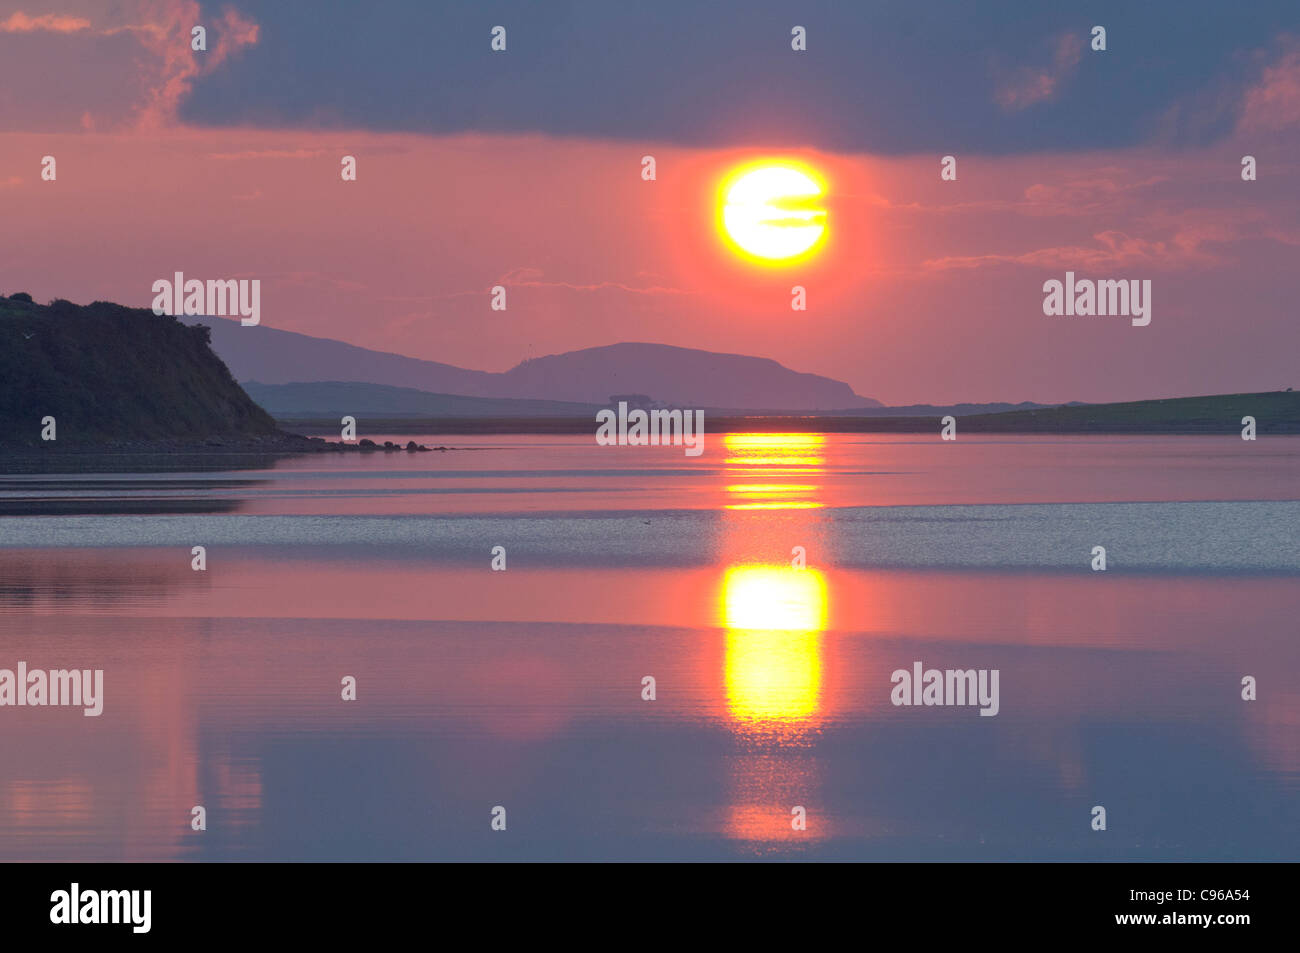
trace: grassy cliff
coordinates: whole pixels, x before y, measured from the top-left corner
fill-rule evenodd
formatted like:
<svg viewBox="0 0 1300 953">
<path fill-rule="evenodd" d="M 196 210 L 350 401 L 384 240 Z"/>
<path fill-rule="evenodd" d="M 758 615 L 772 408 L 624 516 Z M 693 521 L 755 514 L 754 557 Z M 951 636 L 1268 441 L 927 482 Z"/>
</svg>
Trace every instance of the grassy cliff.
<svg viewBox="0 0 1300 953">
<path fill-rule="evenodd" d="M 173 317 L 103 302 L 80 306 L 62 300 L 39 306 L 22 294 L 0 298 L 0 446 L 55 446 L 41 441 L 42 417 L 55 417 L 58 447 L 165 441 L 202 443 L 206 440 L 263 440 L 282 436 L 272 418 L 249 398 L 210 348 L 207 328 L 184 325 Z"/>
</svg>

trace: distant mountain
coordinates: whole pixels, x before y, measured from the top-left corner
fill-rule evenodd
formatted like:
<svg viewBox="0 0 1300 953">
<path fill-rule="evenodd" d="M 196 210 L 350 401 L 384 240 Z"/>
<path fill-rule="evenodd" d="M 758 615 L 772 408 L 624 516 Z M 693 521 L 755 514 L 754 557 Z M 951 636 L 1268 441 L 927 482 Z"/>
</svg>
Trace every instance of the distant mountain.
<svg viewBox="0 0 1300 953">
<path fill-rule="evenodd" d="M 498 396 L 490 393 L 493 380 L 497 375 L 350 345 L 339 341 L 270 328 L 263 325 L 244 327 L 236 320 L 213 317 L 183 317 L 184 323 L 205 325 L 210 328 L 212 346 L 238 381 L 271 384 L 324 381 L 373 383 L 470 396 Z"/>
<path fill-rule="evenodd" d="M 432 393 L 410 388 L 355 382 L 315 382 L 280 384 L 248 382 L 242 386 L 256 403 L 278 419 L 334 417 L 346 415 L 391 418 L 414 417 L 434 418 L 481 417 L 509 418 L 532 417 L 577 417 L 589 422 L 601 406 L 569 402 L 504 398 L 484 398 Z"/>
<path fill-rule="evenodd" d="M 527 360 L 505 373 L 484 372 L 357 347 L 342 342 L 261 326 L 242 327 L 235 319 L 189 317 L 185 322 L 210 326 L 213 348 L 240 381 L 276 384 L 316 382 L 359 382 L 415 389 L 441 395 L 559 401 L 606 405 L 613 394 L 643 394 L 660 403 L 684 407 L 803 411 L 880 407 L 879 402 L 856 395 L 847 384 L 817 375 L 793 371 L 772 360 L 657 344 L 623 343 Z"/>
<path fill-rule="evenodd" d="M 610 405 L 609 400 L 586 402 L 554 401 L 519 398 L 481 398 L 427 392 L 419 389 L 358 382 L 308 382 L 284 384 L 243 383 L 243 388 L 257 403 L 278 419 L 315 419 L 364 414 L 372 418 L 491 418 L 572 417 L 589 421 L 595 412 Z M 1025 402 L 1017 404 L 1001 403 L 941 405 L 878 406 L 867 408 L 873 417 L 933 418 L 948 414 L 963 416 L 1043 409 L 1052 406 Z M 864 408 L 803 412 L 821 418 L 863 417 Z M 754 411 L 720 408 L 720 414 L 747 415 Z M 632 407 L 638 405 L 634 395 L 624 395 Z M 1075 403 L 1063 406 L 1087 406 Z"/>
<path fill-rule="evenodd" d="M 58 448 L 77 445 L 176 438 L 189 441 L 216 438 L 275 439 L 282 436 L 272 418 L 248 397 L 208 345 L 207 333 L 170 317 L 99 301 L 83 307 L 60 299 L 45 305 L 34 304 L 26 294 L 0 297 L 0 444 Z M 41 441 L 42 419 L 53 416 L 55 441 Z"/>
<path fill-rule="evenodd" d="M 757 410 L 830 410 L 881 406 L 878 401 L 856 395 L 847 384 L 817 375 L 792 371 L 774 360 L 648 343 L 623 343 L 528 360 L 502 375 L 508 396 L 546 397 L 570 401 L 606 403 L 612 393 L 646 394 L 656 400 L 687 407 Z"/>
</svg>

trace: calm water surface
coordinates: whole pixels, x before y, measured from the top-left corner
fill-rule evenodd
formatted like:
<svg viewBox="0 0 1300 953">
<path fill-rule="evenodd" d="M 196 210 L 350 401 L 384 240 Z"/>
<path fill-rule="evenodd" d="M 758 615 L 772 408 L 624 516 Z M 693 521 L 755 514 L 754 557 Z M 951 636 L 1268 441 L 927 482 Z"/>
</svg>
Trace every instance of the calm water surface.
<svg viewBox="0 0 1300 953">
<path fill-rule="evenodd" d="M 964 437 L 953 443 L 908 435 L 712 435 L 698 459 L 677 448 L 601 448 L 585 437 L 377 435 L 460 447 L 447 453 L 309 456 L 244 470 L 228 458 L 174 458 L 152 472 L 88 472 L 65 461 L 54 475 L 0 459 L 0 666 L 104 669 L 104 714 L 88 719 L 77 709 L 0 707 L 0 860 L 709 859 L 713 858 L 1295 860 L 1300 840 L 1300 438 Z M 919 663 L 938 669 L 998 669 L 1000 710 L 891 705 L 891 672 Z M 207 807 L 208 830 L 190 830 L 192 806 Z M 342 676 L 357 678 L 357 701 L 340 700 Z M 1107 808 L 1107 831 L 1089 828 L 1094 804 Z M 207 547 L 207 571 L 190 569 L 194 545 Z M 489 829 L 494 806 L 507 808 L 507 831 Z M 1244 675 L 1258 679 L 1258 700 L 1241 700 Z M 1107 547 L 1107 572 L 1089 568 L 1096 545 Z M 505 547 L 507 571 L 491 571 L 495 546 Z M 807 830 L 792 829 L 793 807 L 806 808 Z M 643 677 L 655 677 L 656 700 L 642 700 Z M 789 568 L 796 546 L 807 568 Z"/>
</svg>

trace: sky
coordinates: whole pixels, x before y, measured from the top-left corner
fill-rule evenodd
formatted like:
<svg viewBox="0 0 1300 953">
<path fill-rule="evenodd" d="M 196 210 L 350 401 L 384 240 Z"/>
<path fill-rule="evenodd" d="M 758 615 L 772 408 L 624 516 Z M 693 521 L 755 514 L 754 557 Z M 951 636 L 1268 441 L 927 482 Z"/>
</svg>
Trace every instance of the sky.
<svg viewBox="0 0 1300 953">
<path fill-rule="evenodd" d="M 1294 279 L 1300 244 L 1300 5 L 1290 0 L 1062 4 L 910 2 L 667 3 L 547 2 L 198 3 L 193 0 L 0 0 L 0 292 L 150 306 L 153 281 L 173 276 L 260 279 L 262 324 L 471 368 L 501 372 L 528 358 L 628 340 L 756 355 L 848 382 L 859 394 L 893 404 L 975 401 L 1102 401 L 1278 389 L 1299 385 Z M 716 229 L 717 185 L 734 166 L 764 157 L 801 160 L 826 179 L 827 241 L 818 255 L 794 267 L 761 267 L 732 254 Z M 1082 278 L 1151 280 L 1151 324 L 1136 328 L 1126 318 L 1045 316 L 1043 284 L 1070 271 Z M 341 180 L 341 156 L 357 157 L 357 181 Z M 207 50 L 189 48 L 193 25 L 207 29 Z M 806 288 L 807 311 L 790 310 L 793 286 Z M 507 288 L 507 310 L 491 310 L 491 288 Z M 957 179 L 941 180 L 941 157 L 956 157 Z M 1255 156 L 1257 180 L 1242 181 L 1242 156 Z M 793 26 L 806 27 L 806 51 L 791 50 Z M 495 25 L 506 27 L 506 51 L 490 49 Z M 1093 26 L 1106 27 L 1106 50 L 1091 49 Z M 57 179 L 41 179 L 45 155 L 55 156 Z M 656 179 L 641 178 L 644 155 L 655 156 Z"/>
</svg>

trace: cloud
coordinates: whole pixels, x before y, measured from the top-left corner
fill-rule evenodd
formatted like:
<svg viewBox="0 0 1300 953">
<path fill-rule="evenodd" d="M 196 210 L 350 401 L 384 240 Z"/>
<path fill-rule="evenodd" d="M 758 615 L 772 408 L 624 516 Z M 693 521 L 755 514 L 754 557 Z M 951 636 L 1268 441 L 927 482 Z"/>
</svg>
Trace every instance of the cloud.
<svg viewBox="0 0 1300 953">
<path fill-rule="evenodd" d="M 710 4 L 665 0 L 652 6 L 566 0 L 563 16 L 529 0 L 501 0 L 493 6 L 511 26 L 508 56 L 487 56 L 481 15 L 474 5 L 406 1 L 399 30 L 357 29 L 357 3 L 313 4 L 310 18 L 295 4 L 221 4 L 224 0 L 25 0 L 29 9 L 0 15 L 0 87 L 38 87 L 0 105 L 0 125 L 32 131 L 200 126 L 404 131 L 425 134 L 528 134 L 700 147 L 797 145 L 844 153 L 996 155 L 1084 150 L 1150 143 L 1165 126 L 1172 141 L 1203 145 L 1230 136 L 1239 117 L 1247 130 L 1296 123 L 1296 56 L 1275 64 L 1242 103 L 1243 91 L 1260 78 L 1249 52 L 1269 48 L 1279 35 L 1300 35 L 1300 5 L 1293 0 L 1254 0 L 1250 18 L 1223 13 L 1222 0 L 1162 0 L 1126 5 L 1111 53 L 1088 54 L 1088 20 L 1056 4 L 1028 15 L 1015 4 L 981 5 L 980 16 L 936 15 L 934 5 L 847 4 L 833 0 L 805 0 L 811 39 L 807 55 L 788 50 L 787 0 L 723 0 Z M 61 79 L 44 94 L 29 76 L 52 61 Z M 188 30 L 199 22 L 207 28 L 208 52 L 191 51 Z M 1203 43 L 1206 23 L 1213 24 L 1215 43 Z"/>
<path fill-rule="evenodd" d="M 978 15 L 958 0 L 913 4 L 847 4 L 839 0 L 804 0 L 798 6 L 809 25 L 809 49 L 801 54 L 789 50 L 789 0 L 662 0 L 654 4 L 612 4 L 605 0 L 565 0 L 562 13 L 534 0 L 494 0 L 492 8 L 511 29 L 508 54 L 490 54 L 480 4 L 408 2 L 402 7 L 401 29 L 358 29 L 351 4 L 313 4 L 310 18 L 295 4 L 258 4 L 256 14 L 276 44 L 260 44 L 218 77 L 198 82 L 182 107 L 186 121 L 221 126 L 400 131 L 427 134 L 527 134 L 696 147 L 812 148 L 843 153 L 996 155 L 1101 149 L 1146 143 L 1171 104 L 1186 102 L 1223 82 L 1238 105 L 1243 51 L 1259 49 L 1283 31 L 1300 32 L 1300 5 L 1293 0 L 1251 0 L 1251 16 L 1235 16 L 1218 0 L 1161 0 L 1121 4 L 1106 53 L 1087 52 L 1090 15 L 1071 4 L 979 4 Z M 1198 145 L 1232 132 L 1216 123 L 1202 129 L 1190 111 Z"/>
<path fill-rule="evenodd" d="M 321 287 L 327 287 L 337 291 L 349 291 L 364 292 L 369 288 L 368 284 L 310 270 L 279 272 L 262 272 L 236 275 L 235 277 L 262 278 L 268 281 L 274 280 L 287 285 Z"/>
<path fill-rule="evenodd" d="M 154 129 L 175 124 L 180 102 L 191 92 L 196 77 L 212 72 L 235 52 L 258 42 L 261 27 L 231 7 L 225 7 L 216 21 L 203 17 L 197 0 L 170 0 L 157 6 L 150 21 L 144 24 L 124 28 L 136 32 L 145 47 L 155 54 L 160 65 L 157 76 L 138 115 L 138 126 L 143 129 Z M 208 37 L 208 51 L 193 51 L 190 45 L 191 28 L 196 25 L 205 25 Z"/>
<path fill-rule="evenodd" d="M 210 153 L 207 158 L 221 160 L 268 159 L 288 158 L 293 159 L 317 158 L 325 154 L 323 149 L 298 149 L 296 150 L 246 150 L 238 152 Z"/>
<path fill-rule="evenodd" d="M 1134 181 L 1122 181 L 1128 174 L 1126 170 L 1112 166 L 1089 171 L 1087 174 L 1070 177 L 1059 185 L 1036 183 L 1026 188 L 1023 195 L 1023 210 L 1032 214 L 1083 216 L 1133 205 L 1139 199 L 1135 194 L 1170 180 L 1167 175 L 1156 174 Z"/>
<path fill-rule="evenodd" d="M 1259 82 L 1247 90 L 1243 99 L 1238 129 L 1245 132 L 1274 131 L 1300 126 L 1300 40 L 1293 36 L 1282 37 L 1283 50 L 1276 62 L 1264 69 Z"/>
<path fill-rule="evenodd" d="M 556 289 L 580 292 L 617 291 L 635 295 L 654 296 L 687 296 L 697 294 L 693 291 L 662 285 L 647 285 L 637 286 L 618 281 L 603 281 L 584 283 L 542 280 L 545 272 L 535 267 L 521 267 L 511 270 L 500 277 L 492 284 L 519 287 Z M 476 296 L 486 293 L 485 288 L 479 290 L 451 292 L 437 297 L 447 299 Z M 643 271 L 637 275 L 646 275 Z"/>
<path fill-rule="evenodd" d="M 0 84 L 11 87 L 30 80 L 29 73 L 52 60 L 58 64 L 60 83 L 52 89 L 60 94 L 55 102 L 43 97 L 41 84 L 35 84 L 34 94 L 24 97 L 25 109 L 20 112 L 11 101 L 3 122 L 11 128 L 18 122 L 37 128 L 79 128 L 84 131 L 128 127 L 156 129 L 177 125 L 178 112 L 199 77 L 213 73 L 239 51 L 258 42 L 260 26 L 229 5 L 217 13 L 202 10 L 197 0 L 125 0 L 118 4 L 89 5 L 90 17 L 63 13 L 31 15 L 19 10 L 0 21 L 0 35 L 7 43 L 0 55 Z M 205 26 L 207 51 L 191 50 L 191 28 Z"/>
<path fill-rule="evenodd" d="M 0 22 L 0 33 L 31 33 L 36 32 L 73 33 L 89 29 L 92 23 L 85 18 L 59 14 L 45 14 L 33 17 L 19 11 L 12 14 L 5 20 Z"/>
<path fill-rule="evenodd" d="M 1022 66 L 1004 73 L 999 67 L 994 70 L 1001 74 L 994 95 L 994 101 L 1006 111 L 1018 111 L 1054 98 L 1064 80 L 1070 76 L 1079 64 L 1084 43 L 1082 37 L 1073 33 L 1059 35 L 1054 41 L 1054 49 L 1050 64 L 1042 67 Z"/>
<path fill-rule="evenodd" d="M 1231 230 L 1221 226 L 1202 225 L 1185 227 L 1166 240 L 1151 240 L 1133 236 L 1118 230 L 1108 230 L 1092 235 L 1098 244 L 1091 246 L 1072 245 L 1047 247 L 1015 255 L 991 254 L 972 256 L 948 256 L 923 262 L 923 268 L 932 271 L 979 268 L 991 265 L 1019 265 L 1037 267 L 1092 269 L 1108 267 L 1129 267 L 1141 265 L 1157 268 L 1173 268 L 1222 264 L 1221 258 L 1204 250 L 1201 246 L 1208 242 L 1230 241 L 1235 237 Z"/>
<path fill-rule="evenodd" d="M 499 279 L 497 283 L 514 287 L 554 288 L 582 292 L 613 290 L 639 295 L 690 295 L 695 293 L 687 290 L 658 285 L 636 286 L 616 281 L 604 281 L 588 283 L 577 283 L 561 281 L 542 281 L 543 272 L 538 268 L 525 267 L 512 270 Z"/>
</svg>

